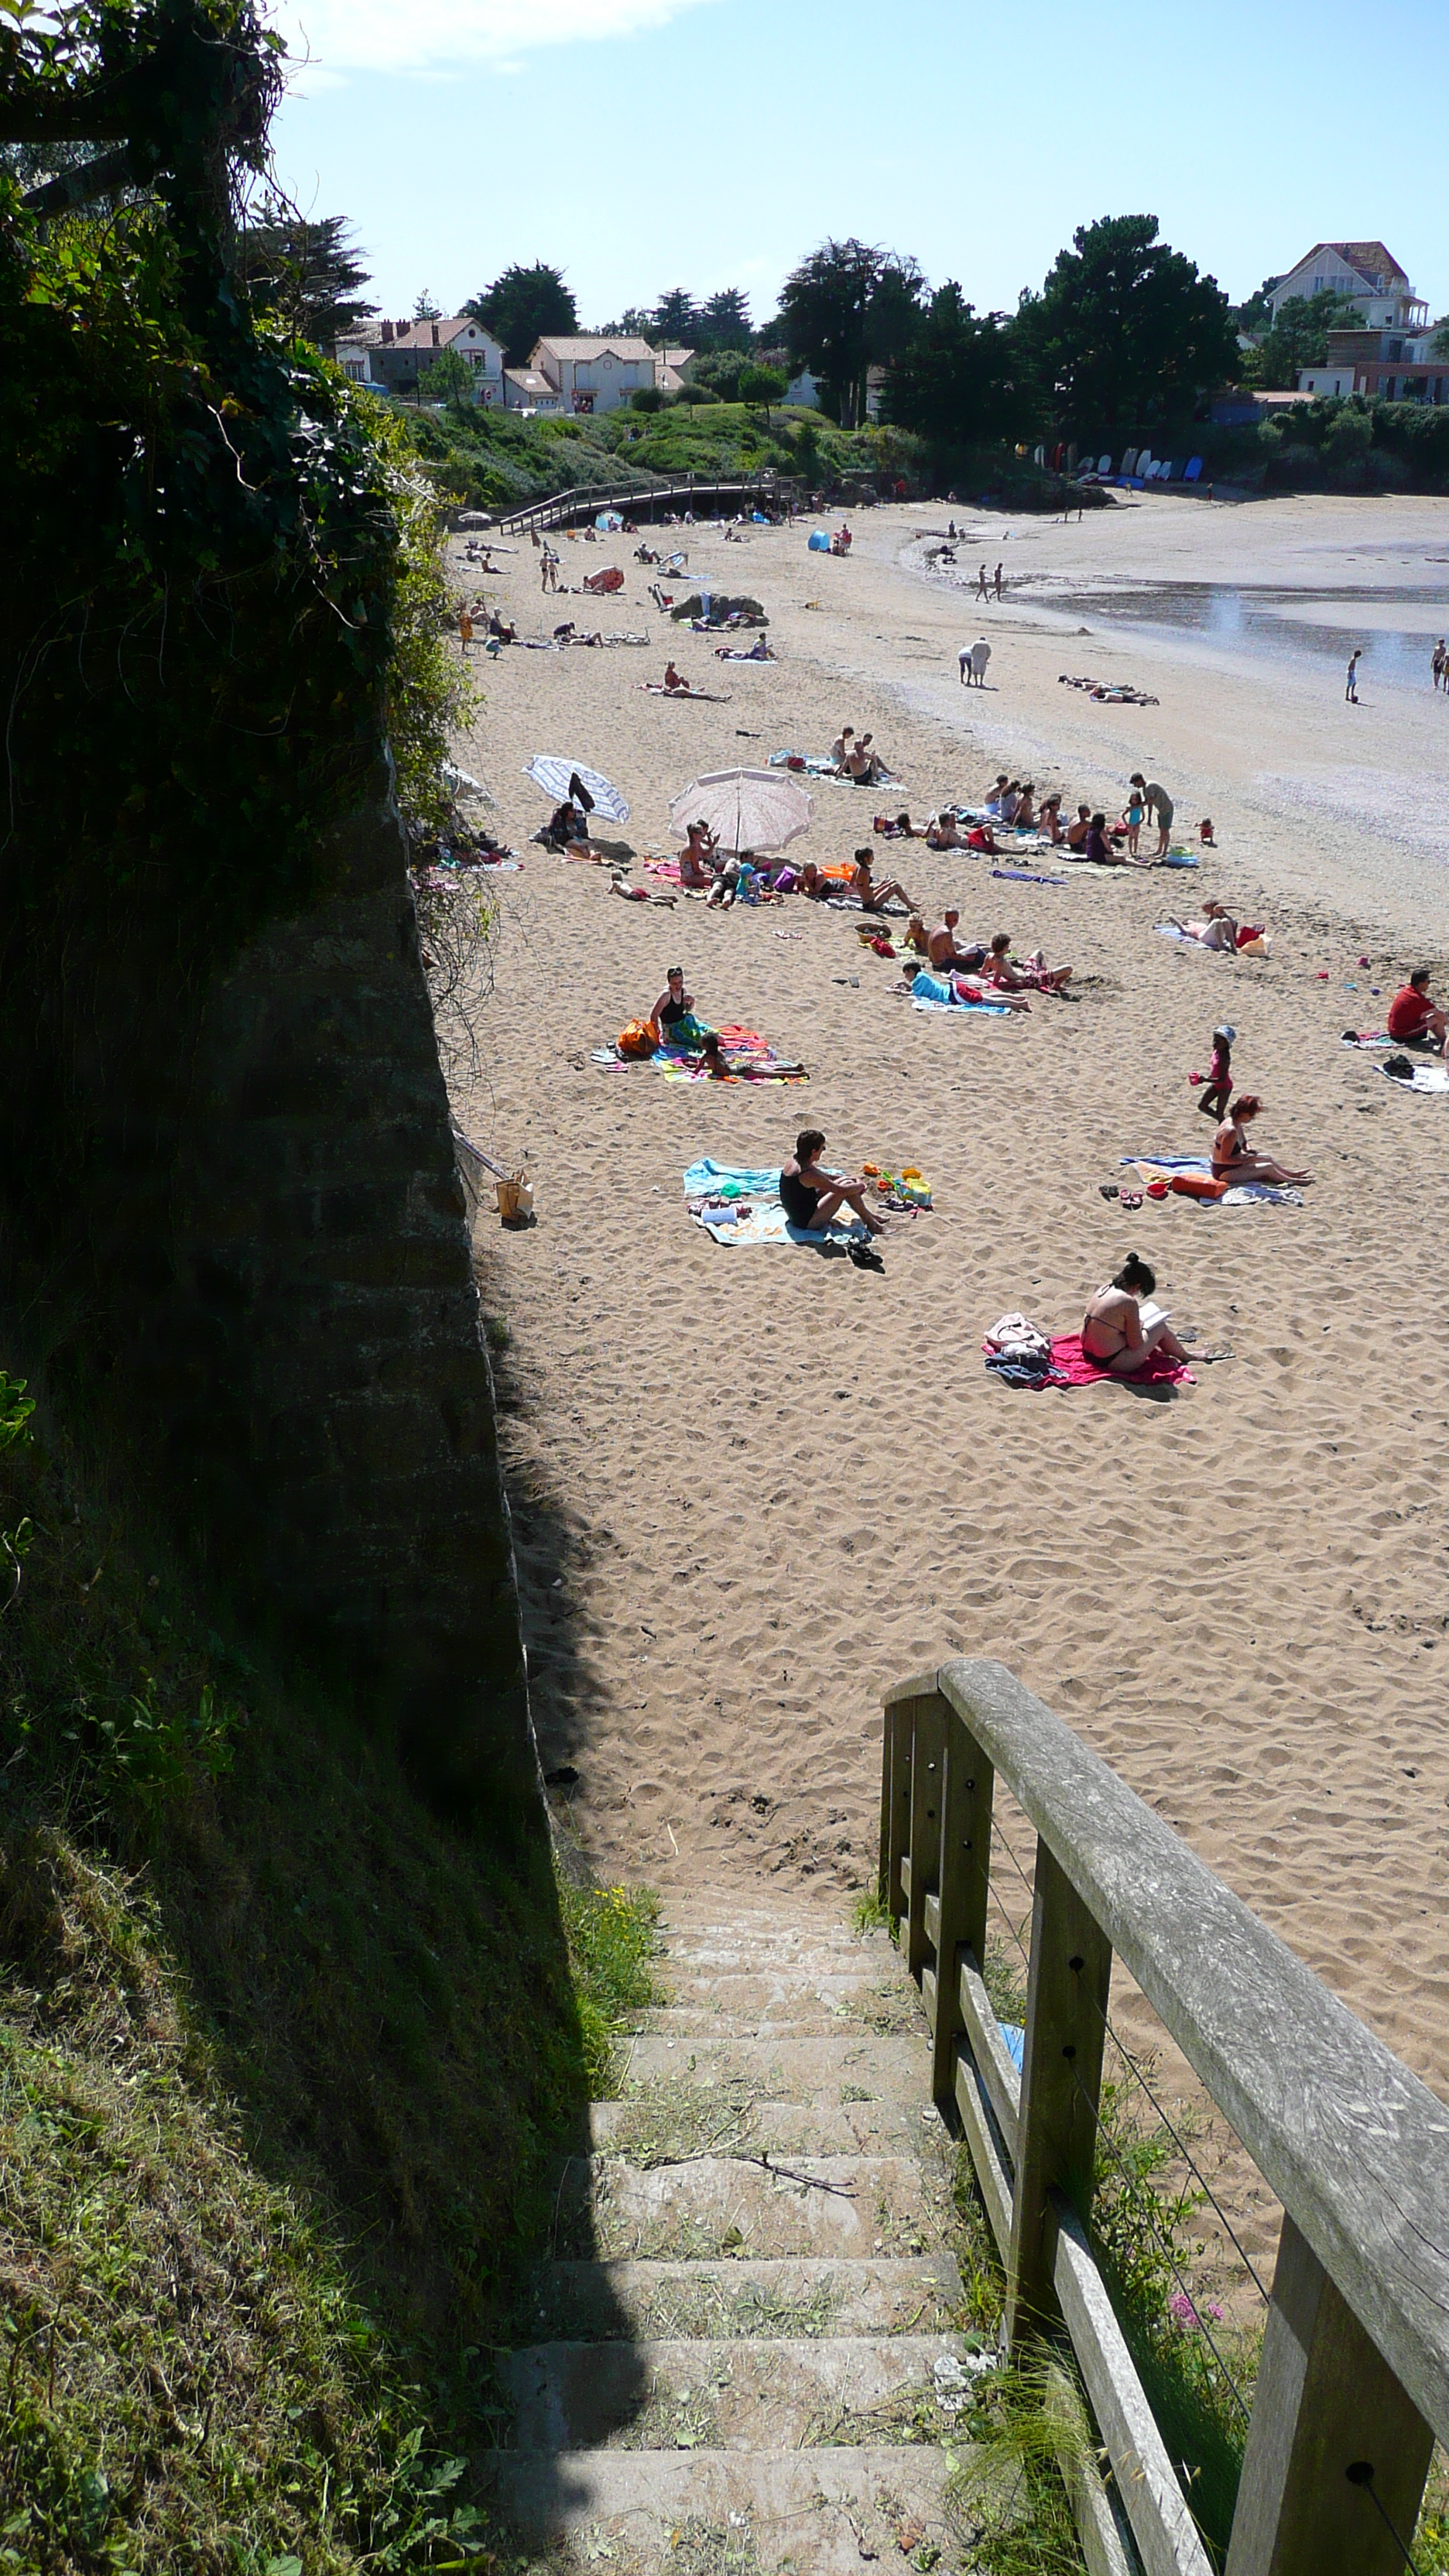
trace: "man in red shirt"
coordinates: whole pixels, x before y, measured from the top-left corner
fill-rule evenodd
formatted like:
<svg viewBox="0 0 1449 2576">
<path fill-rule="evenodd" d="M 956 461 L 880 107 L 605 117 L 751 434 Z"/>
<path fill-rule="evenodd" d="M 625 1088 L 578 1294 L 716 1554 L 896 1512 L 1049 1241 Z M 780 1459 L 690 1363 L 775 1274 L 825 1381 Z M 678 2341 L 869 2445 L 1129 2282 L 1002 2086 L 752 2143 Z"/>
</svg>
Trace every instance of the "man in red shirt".
<svg viewBox="0 0 1449 2576">
<path fill-rule="evenodd" d="M 1411 973 L 1408 983 L 1394 997 L 1387 1016 L 1387 1032 L 1398 1043 L 1415 1042 L 1426 1044 L 1432 1039 L 1443 1049 L 1449 1030 L 1449 1022 L 1444 1011 L 1433 1003 L 1428 992 L 1430 969 L 1418 968 Z"/>
</svg>

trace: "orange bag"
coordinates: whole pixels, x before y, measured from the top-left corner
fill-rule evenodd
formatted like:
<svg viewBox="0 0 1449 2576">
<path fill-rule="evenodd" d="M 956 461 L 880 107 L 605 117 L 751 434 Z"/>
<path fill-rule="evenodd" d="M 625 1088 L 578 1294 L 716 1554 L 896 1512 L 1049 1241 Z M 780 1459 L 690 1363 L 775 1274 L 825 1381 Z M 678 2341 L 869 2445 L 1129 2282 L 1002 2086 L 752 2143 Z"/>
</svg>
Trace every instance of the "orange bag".
<svg viewBox="0 0 1449 2576">
<path fill-rule="evenodd" d="M 652 1026 L 649 1022 L 637 1019 L 630 1022 L 620 1034 L 616 1042 L 619 1056 L 631 1059 L 648 1060 L 657 1050 L 657 1040 Z"/>
<path fill-rule="evenodd" d="M 1182 1172 L 1172 1175 L 1171 1188 L 1174 1193 L 1201 1200 L 1215 1200 L 1222 1197 L 1229 1184 L 1206 1174 Z"/>
</svg>

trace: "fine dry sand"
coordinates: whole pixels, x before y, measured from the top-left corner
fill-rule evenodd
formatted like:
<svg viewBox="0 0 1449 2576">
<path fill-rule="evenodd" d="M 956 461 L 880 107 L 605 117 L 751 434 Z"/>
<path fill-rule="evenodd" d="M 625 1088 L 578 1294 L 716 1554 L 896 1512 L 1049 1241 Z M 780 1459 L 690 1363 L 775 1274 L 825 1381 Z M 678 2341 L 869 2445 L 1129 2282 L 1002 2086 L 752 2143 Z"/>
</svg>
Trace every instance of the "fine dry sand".
<svg viewBox="0 0 1449 2576">
<path fill-rule="evenodd" d="M 535 1180 L 539 1223 L 521 1234 L 479 1221 L 481 1294 L 512 1337 L 498 1368 L 536 1716 L 546 1768 L 573 1767 L 572 1820 L 599 1869 L 667 1887 L 762 1879 L 840 1892 L 874 1873 L 882 1686 L 954 1651 L 998 1656 L 1045 1699 L 1429 2082 L 1449 2093 L 1449 1973 L 1441 1939 L 1449 1830 L 1442 1695 L 1449 1658 L 1444 1431 L 1449 1342 L 1440 1223 L 1449 1168 L 1449 1098 L 1403 1096 L 1339 1032 L 1380 1018 L 1407 962 L 1449 952 L 1449 909 L 1429 845 L 1380 831 L 1380 805 L 1411 774 L 1426 813 L 1443 804 L 1449 709 L 1402 693 L 1349 730 L 1333 671 L 1314 681 L 1096 633 L 1065 645 L 1052 580 L 1173 578 L 1347 581 L 1355 563 L 1449 555 L 1449 506 L 1427 503 L 1216 506 L 1171 498 L 1065 529 L 969 517 L 1020 583 L 990 618 L 992 689 L 961 692 L 954 649 L 978 629 L 968 600 L 900 559 L 945 510 L 870 512 L 848 563 L 808 555 L 803 526 L 725 546 L 720 531 L 689 530 L 692 574 L 764 600 L 778 665 L 719 665 L 707 641 L 663 626 L 627 542 L 562 545 L 566 579 L 615 560 L 629 571 L 624 601 L 543 603 L 527 544 L 484 589 L 536 635 L 561 616 L 652 631 L 656 649 L 504 655 L 477 670 L 487 703 L 459 757 L 490 784 L 524 872 L 504 879 L 483 1074 L 457 1104 L 470 1134 Z M 1116 807 L 1133 767 L 1165 780 L 1186 823 L 1211 810 L 1223 847 L 1198 873 L 1077 877 L 1064 891 L 993 881 L 987 861 L 890 844 L 889 862 L 928 906 L 1077 966 L 1077 999 L 1037 1003 L 1022 1025 L 924 1016 L 887 991 L 898 970 L 863 951 L 852 918 L 797 901 L 750 911 L 650 910 L 611 899 L 606 873 L 530 846 L 547 807 L 520 768 L 541 749 L 591 761 L 630 797 L 633 849 L 666 851 L 666 799 L 699 771 L 825 745 L 842 720 L 873 729 L 905 784 L 877 795 L 819 782 L 810 854 L 847 857 L 880 807 L 976 797 L 1000 765 Z M 691 1159 L 777 1164 L 804 1123 L 826 1130 L 829 1161 L 915 1161 L 934 1183 L 935 1213 L 893 1223 L 883 1278 L 801 1249 L 722 1250 L 686 1219 L 680 1177 Z M 1121 1389 L 1010 1394 L 983 1372 L 981 1333 L 1007 1307 L 1063 1332 L 1130 1247 L 1155 1264 L 1162 1303 L 1233 1355 L 1167 1399 Z M 1098 1194 L 1128 1150 L 1204 1151 L 1210 1131 L 1186 1082 L 1220 1017 L 1236 1023 L 1235 1074 L 1265 1097 L 1264 1145 L 1319 1175 L 1302 1208 L 1203 1210 L 1177 1198 L 1128 1218 Z M 588 1054 L 649 1005 L 678 958 L 707 1020 L 749 1022 L 810 1067 L 808 1086 L 674 1086 L 645 1066 L 606 1074 Z M 1270 963 L 1175 950 L 1152 926 L 1213 892 L 1273 930 Z M 1094 707 L 1056 683 L 1070 668 L 1118 669 L 1162 697 L 1158 709 Z M 728 705 L 668 704 L 639 692 L 667 652 Z M 1339 829 L 1280 782 L 1366 776 Z"/>
</svg>

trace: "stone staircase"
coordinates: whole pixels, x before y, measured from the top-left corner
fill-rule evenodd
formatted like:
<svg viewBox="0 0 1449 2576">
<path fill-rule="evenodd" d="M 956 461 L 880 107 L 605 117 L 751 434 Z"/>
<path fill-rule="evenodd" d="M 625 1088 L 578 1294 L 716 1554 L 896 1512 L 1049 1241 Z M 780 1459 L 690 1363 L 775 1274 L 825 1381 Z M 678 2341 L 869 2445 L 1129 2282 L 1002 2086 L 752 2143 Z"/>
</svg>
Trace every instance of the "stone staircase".
<svg viewBox="0 0 1449 2576">
<path fill-rule="evenodd" d="M 621 2098 L 592 2106 L 590 2155 L 573 2160 L 559 2181 L 551 2256 L 535 2281 L 534 2342 L 506 2364 L 515 2445 L 499 2459 L 498 2501 L 521 2540 L 548 2564 L 694 2576 L 859 2576 L 863 2563 L 946 2571 L 969 2566 L 964 2517 L 946 2498 L 953 2424 L 984 2361 L 957 2330 L 962 2284 L 951 2252 L 953 2148 L 926 2097 L 928 2062 L 920 2001 L 884 1934 L 855 1935 L 836 1918 L 733 1897 L 670 1899 L 658 1971 L 668 1997 L 630 2042 Z"/>
</svg>

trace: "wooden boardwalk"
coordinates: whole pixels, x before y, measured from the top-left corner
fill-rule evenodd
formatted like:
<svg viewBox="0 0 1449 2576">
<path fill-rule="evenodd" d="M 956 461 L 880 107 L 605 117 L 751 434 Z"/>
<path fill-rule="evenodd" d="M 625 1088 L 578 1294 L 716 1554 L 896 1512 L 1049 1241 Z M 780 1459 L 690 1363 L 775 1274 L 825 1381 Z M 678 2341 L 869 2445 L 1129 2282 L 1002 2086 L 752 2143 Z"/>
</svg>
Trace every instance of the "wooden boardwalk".
<svg viewBox="0 0 1449 2576">
<path fill-rule="evenodd" d="M 773 512 L 791 507 L 802 497 L 800 485 L 776 473 L 763 471 L 752 476 L 713 479 L 696 475 L 680 476 L 654 483 L 575 487 L 501 516 L 495 522 L 500 533 L 529 533 L 591 520 L 604 510 L 616 510 L 638 522 L 656 522 L 660 514 L 698 513 L 701 506 L 734 502 L 736 507 L 756 506 Z"/>
</svg>

